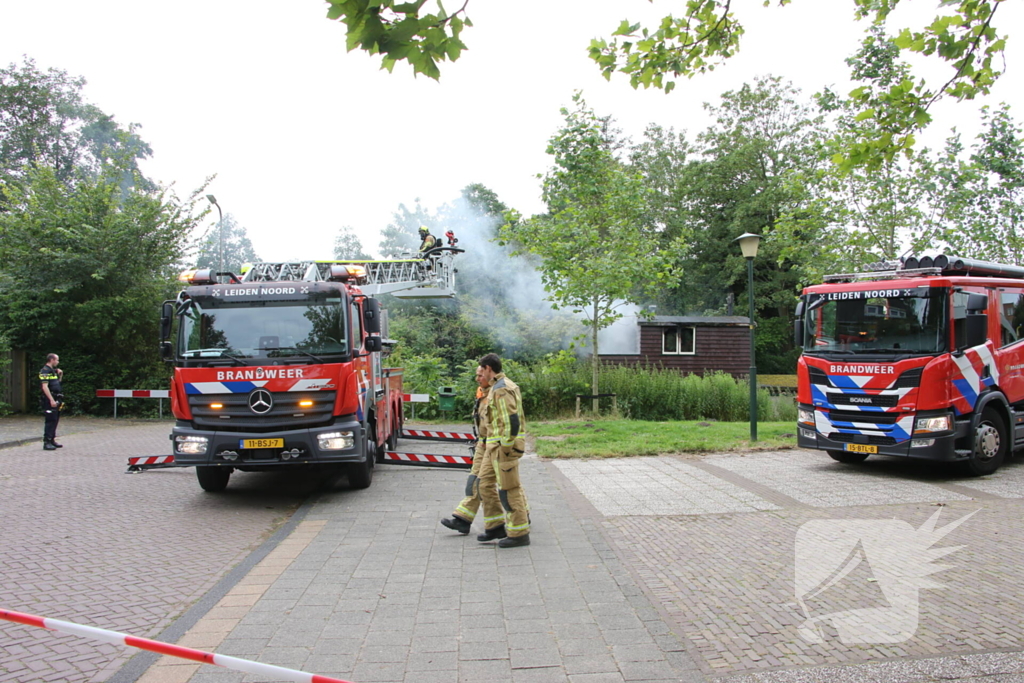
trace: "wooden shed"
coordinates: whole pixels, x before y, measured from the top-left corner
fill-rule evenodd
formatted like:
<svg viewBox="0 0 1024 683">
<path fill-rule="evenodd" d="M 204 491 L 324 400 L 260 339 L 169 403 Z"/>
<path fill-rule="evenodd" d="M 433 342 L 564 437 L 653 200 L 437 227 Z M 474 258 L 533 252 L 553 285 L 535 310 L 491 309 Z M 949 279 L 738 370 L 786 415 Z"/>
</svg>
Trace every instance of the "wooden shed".
<svg viewBox="0 0 1024 683">
<path fill-rule="evenodd" d="M 614 342 L 611 334 L 599 338 L 600 352 L 606 348 L 614 353 L 599 353 L 602 362 L 614 364 L 659 366 L 678 370 L 683 374 L 722 371 L 737 376 L 747 376 L 750 366 L 750 338 L 749 319 L 744 316 L 656 316 L 650 319 L 627 318 L 620 321 Z M 623 343 L 624 334 L 635 333 L 635 341 Z M 621 324 L 631 320 L 633 328 L 628 330 Z M 610 343 L 605 344 L 606 337 Z"/>
</svg>

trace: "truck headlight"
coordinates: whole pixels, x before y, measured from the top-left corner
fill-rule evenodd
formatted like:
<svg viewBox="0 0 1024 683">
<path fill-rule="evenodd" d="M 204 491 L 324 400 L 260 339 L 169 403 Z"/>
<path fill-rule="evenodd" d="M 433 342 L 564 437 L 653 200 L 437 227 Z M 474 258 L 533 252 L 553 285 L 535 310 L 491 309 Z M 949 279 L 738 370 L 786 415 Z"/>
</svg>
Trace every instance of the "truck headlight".
<svg viewBox="0 0 1024 683">
<path fill-rule="evenodd" d="M 354 442 L 352 431 L 343 431 L 341 432 L 332 432 L 319 434 L 317 437 L 320 450 L 341 450 L 352 449 Z"/>
<path fill-rule="evenodd" d="M 798 410 L 798 422 L 803 423 L 815 425 L 814 410 L 809 408 L 799 407 Z"/>
<path fill-rule="evenodd" d="M 951 422 L 949 414 L 936 417 L 920 417 L 916 419 L 914 431 L 915 434 L 921 433 L 942 432 L 951 430 Z"/>
<path fill-rule="evenodd" d="M 175 436 L 175 451 L 182 454 L 206 454 L 208 446 L 208 437 L 189 435 L 191 436 Z"/>
</svg>

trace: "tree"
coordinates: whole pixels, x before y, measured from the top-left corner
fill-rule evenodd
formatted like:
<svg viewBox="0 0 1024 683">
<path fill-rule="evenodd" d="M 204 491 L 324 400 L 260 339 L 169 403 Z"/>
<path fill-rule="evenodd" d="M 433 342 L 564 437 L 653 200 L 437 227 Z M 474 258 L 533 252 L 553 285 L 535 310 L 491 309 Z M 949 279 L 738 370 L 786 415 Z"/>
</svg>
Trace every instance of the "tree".
<svg viewBox="0 0 1024 683">
<path fill-rule="evenodd" d="M 929 168 L 922 184 L 935 208 L 929 227 L 954 255 L 1024 265 L 1024 146 L 1021 128 L 1012 118 L 1008 106 L 1004 105 L 994 111 L 986 108 L 983 112 L 985 127 L 979 134 L 969 156 L 964 158 L 964 147 L 956 133 L 948 139 L 942 154 Z"/>
<path fill-rule="evenodd" d="M 420 243 L 418 236 L 418 228 L 424 225 L 431 229 L 431 233 L 437 237 L 437 233 L 433 227 L 435 220 L 417 199 L 415 206 L 411 211 L 405 204 L 400 204 L 398 209 L 393 215 L 393 219 L 383 231 L 378 249 L 384 258 L 394 258 L 417 251 Z"/>
<path fill-rule="evenodd" d="M 539 268 L 545 288 L 556 305 L 584 315 L 592 346 L 592 392 L 599 394 L 599 359 L 598 332 L 622 316 L 615 310 L 623 303 L 638 303 L 638 294 L 644 289 L 667 284 L 672 274 L 666 251 L 650 248 L 659 241 L 652 225 L 645 221 L 646 193 L 641 176 L 616 156 L 623 143 L 613 132 L 609 118 L 600 119 L 577 92 L 573 111 L 563 109 L 564 125 L 549 141 L 548 153 L 553 157 L 554 167 L 544 176 L 543 194 L 550 213 L 527 220 L 507 222 L 501 229 L 502 240 L 516 244 L 518 252 L 540 256 Z"/>
<path fill-rule="evenodd" d="M 247 230 L 239 224 L 232 214 L 228 213 L 208 232 L 202 242 L 196 262 L 196 268 L 212 268 L 218 271 L 228 271 L 238 273 L 242 264 L 260 261 L 247 234 Z"/>
<path fill-rule="evenodd" d="M 757 365 L 772 372 L 792 372 L 792 349 L 789 320 L 802 279 L 798 264 L 816 261 L 818 231 L 780 232 L 777 227 L 782 217 L 812 211 L 811 196 L 793 177 L 821 168 L 827 163 L 823 147 L 826 133 L 821 121 L 799 97 L 797 89 L 776 77 L 763 77 L 734 91 L 723 93 L 719 105 L 705 105 L 715 122 L 696 137 L 688 163 L 681 169 L 674 206 L 686 248 L 680 260 L 681 282 L 674 294 L 658 298 L 678 314 L 724 312 L 730 295 L 739 304 L 749 296 L 746 280 L 746 266 L 734 240 L 746 231 L 764 236 L 755 265 L 755 300 L 758 326 Z"/>
<path fill-rule="evenodd" d="M 351 226 L 343 226 L 339 231 L 335 238 L 334 245 L 334 258 L 340 260 L 347 260 L 358 261 L 371 260 L 374 258 L 365 252 L 362 243 Z"/>
<path fill-rule="evenodd" d="M 882 109 L 869 106 L 865 100 L 861 112 L 878 120 L 877 137 L 857 140 L 845 153 L 841 162 L 846 169 L 862 165 L 873 166 L 914 146 L 914 132 L 930 123 L 929 107 L 943 96 L 965 101 L 987 93 L 1002 73 L 997 66 L 1004 53 L 1006 37 L 998 32 L 993 19 L 1003 0 L 948 0 L 940 4 L 946 10 L 921 30 L 900 29 L 895 42 L 901 50 L 948 62 L 951 72 L 946 82 L 936 85 L 922 79 L 897 82 L 886 92 Z M 732 0 L 687 0 L 682 15 L 668 15 L 651 28 L 624 19 L 608 39 L 594 39 L 588 51 L 607 79 L 617 72 L 627 75 L 633 88 L 653 87 L 671 91 L 679 78 L 689 78 L 712 70 L 738 52 L 745 28 L 732 12 Z M 339 20 L 346 26 L 348 48 L 382 55 L 383 67 L 391 71 L 397 61 L 407 61 L 416 73 L 439 79 L 438 61 L 458 60 L 466 47 L 462 40 L 463 28 L 473 25 L 466 15 L 469 0 L 454 12 L 447 12 L 439 1 L 437 11 L 423 12 L 427 0 L 329 0 L 328 18 Z M 852 16 L 883 27 L 901 0 L 852 0 Z M 777 0 L 782 7 L 791 0 Z M 854 90 L 854 100 L 862 96 Z"/>
<path fill-rule="evenodd" d="M 61 181 L 54 167 L 32 167 L 18 183 L 1 186 L 9 200 L 7 212 L 0 213 L 0 333 L 8 335 L 13 346 L 24 350 L 41 365 L 45 352 L 59 352 L 67 372 L 65 387 L 72 410 L 96 407 L 95 389 L 106 386 L 157 388 L 166 382 L 167 370 L 155 352 L 160 302 L 175 295 L 175 277 L 199 218 L 193 214 L 200 190 L 182 202 L 167 191 L 147 192 L 136 187 L 125 194 L 119 185 L 126 167 L 113 165 L 93 178 L 84 178 L 70 187 Z"/>
<path fill-rule="evenodd" d="M 44 72 L 26 57 L 22 65 L 10 64 L 7 69 L 0 69 L 0 182 L 15 183 L 24 178 L 32 167 L 45 166 L 52 168 L 57 179 L 63 183 L 71 183 L 83 176 L 94 177 L 116 167 L 122 168 L 119 184 L 124 192 L 134 183 L 149 191 L 156 187 L 140 174 L 137 163 L 139 159 L 149 157 L 153 151 L 136 133 L 137 127 L 133 123 L 126 131 L 96 106 L 83 102 L 81 92 L 86 80 L 69 76 L 67 72 L 52 68 Z"/>
</svg>

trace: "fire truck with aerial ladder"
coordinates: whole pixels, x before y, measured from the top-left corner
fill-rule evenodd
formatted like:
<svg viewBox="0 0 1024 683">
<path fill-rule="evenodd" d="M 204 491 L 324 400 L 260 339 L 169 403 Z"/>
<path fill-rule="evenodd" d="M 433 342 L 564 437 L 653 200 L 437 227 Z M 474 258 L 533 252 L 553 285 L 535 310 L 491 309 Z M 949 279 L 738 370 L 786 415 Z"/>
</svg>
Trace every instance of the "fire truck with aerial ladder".
<svg viewBox="0 0 1024 683">
<path fill-rule="evenodd" d="M 798 363 L 798 446 L 823 450 L 840 463 L 858 463 L 873 454 L 960 463 L 974 476 L 993 473 L 1014 451 L 1024 447 L 1024 267 L 939 255 L 878 264 L 878 270 L 827 276 L 824 283 L 804 289 L 796 310 L 795 341 L 803 351 Z"/>
<path fill-rule="evenodd" d="M 452 298 L 455 293 L 454 257 L 463 251 L 449 233 L 449 244 L 403 259 L 379 261 L 264 262 L 248 265 L 241 275 L 207 269 L 187 271 L 179 278 L 188 283 L 175 299 L 161 305 L 160 355 L 175 366 L 169 393 L 175 424 L 171 433 L 172 455 L 129 457 L 129 473 L 164 467 L 195 467 L 200 486 L 211 493 L 224 490 L 233 471 L 272 471 L 291 466 L 345 473 L 352 488 L 369 487 L 376 461 L 470 467 L 471 457 L 399 454 L 395 450 L 404 425 L 402 369 L 384 367 L 394 341 L 388 338 L 387 315 L 374 295 L 389 293 L 401 298 Z M 448 441 L 472 441 L 473 435 L 411 431 L 403 436 Z"/>
</svg>

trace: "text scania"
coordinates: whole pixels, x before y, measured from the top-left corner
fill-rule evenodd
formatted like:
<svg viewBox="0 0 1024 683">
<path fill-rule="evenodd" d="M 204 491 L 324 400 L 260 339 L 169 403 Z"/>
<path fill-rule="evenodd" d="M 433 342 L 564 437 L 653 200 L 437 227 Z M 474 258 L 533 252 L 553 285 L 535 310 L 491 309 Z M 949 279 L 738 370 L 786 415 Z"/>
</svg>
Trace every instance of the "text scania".
<svg viewBox="0 0 1024 683">
<path fill-rule="evenodd" d="M 879 365 L 849 364 L 842 365 L 829 365 L 829 374 L 840 375 L 858 375 L 881 374 L 895 374 L 895 366 Z"/>
<path fill-rule="evenodd" d="M 252 288 L 224 289 L 224 296 L 228 297 L 233 296 L 244 296 L 267 295 L 294 294 L 297 290 L 292 287 L 268 287 L 263 289 Z"/>
<path fill-rule="evenodd" d="M 245 380 L 282 379 L 298 379 L 303 377 L 303 368 L 276 368 L 270 369 L 258 368 L 255 370 L 217 371 L 217 381 Z"/>
</svg>

